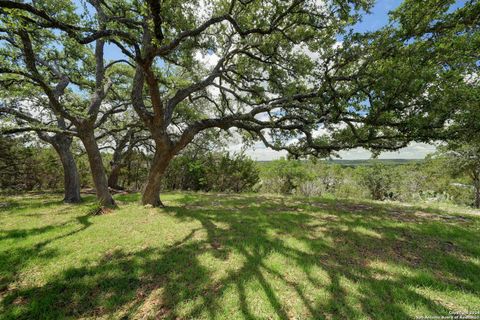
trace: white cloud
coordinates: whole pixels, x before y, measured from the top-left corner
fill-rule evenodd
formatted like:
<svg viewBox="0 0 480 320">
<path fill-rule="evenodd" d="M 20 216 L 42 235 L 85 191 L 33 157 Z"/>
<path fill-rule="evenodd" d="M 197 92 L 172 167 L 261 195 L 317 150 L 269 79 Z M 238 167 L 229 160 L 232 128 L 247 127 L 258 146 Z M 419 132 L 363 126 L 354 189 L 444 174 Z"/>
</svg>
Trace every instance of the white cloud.
<svg viewBox="0 0 480 320">
<path fill-rule="evenodd" d="M 266 148 L 262 142 L 257 142 L 251 147 L 245 149 L 245 154 L 252 158 L 254 160 L 261 161 L 265 161 L 274 160 L 287 156 L 287 151 L 276 151 L 269 148 Z M 233 144 L 228 147 L 228 151 L 233 152 L 240 152 L 244 145 L 241 143 L 237 144 Z"/>
<path fill-rule="evenodd" d="M 403 148 L 398 151 L 392 152 L 382 152 L 379 157 L 381 159 L 422 159 L 430 153 L 435 152 L 436 148 L 434 145 L 422 143 L 412 143 L 407 147 Z M 245 153 L 253 159 L 260 161 L 266 161 L 279 159 L 280 157 L 284 157 L 288 154 L 284 151 L 279 152 L 265 147 L 260 141 L 252 147 L 246 148 Z M 340 152 L 341 159 L 348 160 L 362 160 L 371 158 L 371 154 L 369 151 L 362 148 L 357 148 L 350 150 Z M 244 144 L 238 143 L 229 146 L 228 150 L 232 152 L 239 152 Z"/>
<path fill-rule="evenodd" d="M 408 146 L 397 151 L 386 152 L 382 152 L 379 157 L 379 159 L 422 159 L 430 153 L 435 152 L 436 148 L 434 145 L 422 143 L 417 143 L 413 142 Z M 357 149 L 348 150 L 339 152 L 341 159 L 348 160 L 357 160 L 370 159 L 372 155 L 369 151 L 362 148 L 355 148 Z"/>
<path fill-rule="evenodd" d="M 200 51 L 196 51 L 195 56 L 194 56 L 196 60 L 204 64 L 204 67 L 209 70 L 215 66 L 218 62 L 220 58 L 219 57 L 219 56 L 214 53 L 210 53 L 204 54 Z"/>
</svg>

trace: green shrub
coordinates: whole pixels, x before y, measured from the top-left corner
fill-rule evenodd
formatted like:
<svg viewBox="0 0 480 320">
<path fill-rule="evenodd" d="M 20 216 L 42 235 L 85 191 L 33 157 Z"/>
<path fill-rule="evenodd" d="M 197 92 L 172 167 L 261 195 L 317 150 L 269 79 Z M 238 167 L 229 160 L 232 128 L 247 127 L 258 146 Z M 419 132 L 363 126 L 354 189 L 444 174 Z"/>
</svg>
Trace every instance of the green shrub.
<svg viewBox="0 0 480 320">
<path fill-rule="evenodd" d="M 175 157 L 167 169 L 163 179 L 163 188 L 167 190 L 217 191 L 222 192 L 241 192 L 252 191 L 253 187 L 259 182 L 258 168 L 256 167 L 255 162 L 242 153 L 236 154 L 214 152 L 198 154 L 188 153 Z"/>
<path fill-rule="evenodd" d="M 264 169 L 262 177 L 262 191 L 269 193 L 291 194 L 296 192 L 300 185 L 306 181 L 311 181 L 315 177 L 303 162 L 296 160 L 291 160 L 281 159 L 273 161 L 267 166 Z"/>
<path fill-rule="evenodd" d="M 384 200 L 388 198 L 393 198 L 393 190 L 392 192 L 393 178 L 391 168 L 383 164 L 379 163 L 375 163 L 374 165 L 370 166 L 359 167 L 358 170 L 361 180 L 361 184 L 368 189 L 369 192 L 372 199 L 377 200 Z"/>
</svg>

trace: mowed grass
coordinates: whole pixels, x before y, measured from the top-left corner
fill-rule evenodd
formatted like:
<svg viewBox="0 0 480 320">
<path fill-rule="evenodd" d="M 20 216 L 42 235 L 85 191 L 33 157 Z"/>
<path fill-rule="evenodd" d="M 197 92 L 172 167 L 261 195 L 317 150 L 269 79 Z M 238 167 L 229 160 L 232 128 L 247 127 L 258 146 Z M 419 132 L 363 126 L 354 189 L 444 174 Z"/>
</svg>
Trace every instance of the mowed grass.
<svg viewBox="0 0 480 320">
<path fill-rule="evenodd" d="M 87 197 L 82 205 L 63 205 L 58 195 L 26 195 L 0 199 L 0 319 L 90 318 L 123 319 L 408 319 L 418 316 L 448 315 L 452 312 L 480 311 L 480 218 L 472 214 L 447 212 L 437 209 L 368 202 L 258 195 L 234 195 L 178 193 L 162 195 L 168 209 L 144 208 L 138 204 L 138 195 L 116 196 L 120 208 L 108 214 L 92 217 L 93 197 Z"/>
</svg>

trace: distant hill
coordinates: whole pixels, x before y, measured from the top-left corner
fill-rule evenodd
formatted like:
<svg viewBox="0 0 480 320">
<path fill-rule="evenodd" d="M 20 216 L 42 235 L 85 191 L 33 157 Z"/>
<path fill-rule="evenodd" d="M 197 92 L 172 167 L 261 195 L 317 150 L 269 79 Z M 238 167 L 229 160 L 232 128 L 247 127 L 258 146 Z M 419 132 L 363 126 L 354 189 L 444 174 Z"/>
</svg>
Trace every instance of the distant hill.
<svg viewBox="0 0 480 320">
<path fill-rule="evenodd" d="M 422 159 L 373 159 L 355 160 L 333 159 L 328 160 L 319 160 L 321 161 L 325 161 L 329 163 L 339 164 L 339 165 L 352 167 L 359 166 L 368 166 L 372 165 L 376 163 L 381 163 L 387 165 L 396 165 L 420 162 L 425 161 Z M 258 163 L 263 164 L 267 164 L 272 161 L 257 161 Z"/>
<path fill-rule="evenodd" d="M 420 162 L 425 161 L 422 159 L 376 159 L 356 160 L 331 159 L 333 160 L 327 160 L 327 162 L 332 163 L 334 163 L 346 166 L 365 166 L 372 165 L 375 163 L 381 163 L 387 165 L 395 165 L 411 163 Z"/>
</svg>

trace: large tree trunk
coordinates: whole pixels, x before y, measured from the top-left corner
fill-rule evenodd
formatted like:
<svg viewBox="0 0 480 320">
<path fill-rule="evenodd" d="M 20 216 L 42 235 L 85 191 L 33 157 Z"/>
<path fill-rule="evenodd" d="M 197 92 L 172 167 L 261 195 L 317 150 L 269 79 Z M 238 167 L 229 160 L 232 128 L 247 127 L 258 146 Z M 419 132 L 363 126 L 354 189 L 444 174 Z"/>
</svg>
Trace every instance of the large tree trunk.
<svg viewBox="0 0 480 320">
<path fill-rule="evenodd" d="M 162 152 L 157 148 L 153 158 L 149 173 L 146 186 L 142 198 L 142 205 L 151 205 L 155 207 L 164 207 L 160 199 L 161 179 L 165 171 L 174 155 L 172 152 Z"/>
<path fill-rule="evenodd" d="M 475 196 L 475 200 L 474 204 L 475 208 L 480 208 L 480 170 L 474 170 L 473 175 L 473 181 Z"/>
<path fill-rule="evenodd" d="M 133 140 L 135 132 L 130 128 L 126 133 L 116 141 L 116 145 L 111 162 L 111 169 L 110 173 L 108 177 L 108 187 L 115 189 L 123 189 L 118 183 L 119 176 L 122 168 L 126 166 L 125 162 L 128 160 L 132 152 L 133 152 L 134 142 Z M 125 146 L 127 148 L 124 152 Z"/>
<path fill-rule="evenodd" d="M 112 164 L 110 173 L 108 177 L 108 185 L 110 188 L 119 190 L 123 189 L 118 183 L 120 172 L 123 166 L 121 164 L 113 163 Z"/>
<path fill-rule="evenodd" d="M 63 201 L 66 203 L 77 203 L 81 202 L 80 190 L 81 186 L 76 162 L 70 149 L 72 142 L 72 138 L 64 134 L 58 133 L 53 136 L 51 136 L 43 132 L 37 132 L 39 138 L 52 145 L 59 156 L 62 164 L 64 177 L 64 197 Z"/>
<path fill-rule="evenodd" d="M 84 130 L 79 136 L 86 150 L 90 166 L 92 176 L 95 187 L 97 198 L 103 207 L 113 207 L 116 205 L 109 191 L 108 186 L 105 170 L 103 164 L 102 157 L 93 133 L 88 130 Z"/>
<path fill-rule="evenodd" d="M 63 167 L 64 175 L 64 197 L 63 201 L 66 203 L 77 203 L 81 202 L 80 189 L 80 178 L 78 172 L 76 163 L 72 153 L 70 150 L 70 143 L 62 143 L 53 144 L 55 149 L 59 155 Z"/>
<path fill-rule="evenodd" d="M 475 208 L 480 208 L 480 186 L 475 189 Z"/>
<path fill-rule="evenodd" d="M 476 180 L 478 181 L 474 181 L 474 188 L 475 196 L 475 200 L 474 204 L 475 208 L 480 208 L 480 181 Z"/>
</svg>

